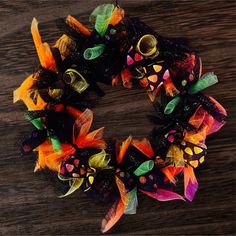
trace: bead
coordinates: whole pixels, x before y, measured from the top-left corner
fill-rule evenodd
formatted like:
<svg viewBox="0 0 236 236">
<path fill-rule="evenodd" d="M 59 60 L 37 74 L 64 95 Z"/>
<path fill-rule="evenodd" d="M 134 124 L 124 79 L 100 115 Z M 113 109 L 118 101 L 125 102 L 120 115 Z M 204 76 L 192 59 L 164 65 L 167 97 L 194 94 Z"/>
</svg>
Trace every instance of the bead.
<svg viewBox="0 0 236 236">
<path fill-rule="evenodd" d="M 143 184 L 145 184 L 147 180 L 146 179 L 144 176 L 140 176 L 139 178 L 139 182 Z"/>
</svg>

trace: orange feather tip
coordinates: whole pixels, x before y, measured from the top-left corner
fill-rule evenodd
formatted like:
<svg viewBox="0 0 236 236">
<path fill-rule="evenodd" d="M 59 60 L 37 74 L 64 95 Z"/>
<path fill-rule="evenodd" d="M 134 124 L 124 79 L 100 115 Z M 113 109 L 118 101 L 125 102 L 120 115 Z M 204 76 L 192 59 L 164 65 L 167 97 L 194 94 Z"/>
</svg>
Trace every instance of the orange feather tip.
<svg viewBox="0 0 236 236">
<path fill-rule="evenodd" d="M 142 141 L 134 139 L 132 141 L 132 145 L 140 151 L 145 155 L 150 158 L 152 158 L 154 154 L 154 152 L 150 143 L 148 139 L 144 138 L 145 139 L 140 140 Z"/>
<path fill-rule="evenodd" d="M 122 144 L 120 148 L 119 155 L 117 157 L 117 163 L 121 163 L 128 148 L 131 143 L 132 139 L 132 136 L 130 136 L 123 142 L 122 143 Z"/>
</svg>

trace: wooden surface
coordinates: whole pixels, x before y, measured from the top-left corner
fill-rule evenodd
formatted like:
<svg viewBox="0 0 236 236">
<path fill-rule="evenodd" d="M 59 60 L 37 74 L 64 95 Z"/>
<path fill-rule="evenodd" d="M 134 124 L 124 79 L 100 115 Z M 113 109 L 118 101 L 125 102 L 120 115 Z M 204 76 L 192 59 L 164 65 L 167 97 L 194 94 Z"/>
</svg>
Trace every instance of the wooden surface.
<svg viewBox="0 0 236 236">
<path fill-rule="evenodd" d="M 208 153 L 206 161 L 196 172 L 199 183 L 199 189 L 192 203 L 179 201 L 169 202 L 158 202 L 140 194 L 138 211 L 136 215 L 124 216 L 108 234 L 123 235 L 129 234 L 140 235 L 178 235 L 235 234 L 235 149 L 235 79 L 236 75 L 235 64 L 236 10 L 235 1 L 202 1 L 165 0 L 155 1 L 126 1 L 122 3 L 128 15 L 138 16 L 162 35 L 187 37 L 195 48 L 199 51 L 203 61 L 203 72 L 214 71 L 220 80 L 219 84 L 207 90 L 208 94 L 213 96 L 226 107 L 229 114 L 226 126 L 218 133 L 207 139 Z M 71 14 L 77 17 L 83 22 L 88 23 L 87 19 L 90 11 L 98 4 L 106 1 L 26 0 L 0 0 L 0 7 L 0 116 L 0 235 L 7 235 L 96 235 L 100 234 L 100 224 L 102 219 L 109 207 L 89 199 L 80 190 L 65 199 L 56 198 L 60 193 L 58 189 L 58 184 L 52 175 L 47 172 L 33 173 L 35 158 L 34 154 L 23 159 L 19 158 L 18 146 L 24 136 L 30 131 L 31 127 L 23 117 L 24 106 L 20 103 L 12 105 L 12 92 L 34 68 L 36 60 L 36 55 L 30 32 L 30 24 L 33 16 L 37 17 L 44 40 L 52 43 L 61 34 L 56 30 L 55 19 Z M 144 91 L 134 89 L 128 90 L 120 87 L 114 88 L 104 87 L 107 94 L 104 98 L 100 99 L 94 111 L 96 127 L 106 126 L 105 137 L 116 136 L 120 138 L 124 138 L 131 134 L 137 137 L 147 136 L 153 125 L 147 120 L 146 115 L 154 111 Z"/>
</svg>

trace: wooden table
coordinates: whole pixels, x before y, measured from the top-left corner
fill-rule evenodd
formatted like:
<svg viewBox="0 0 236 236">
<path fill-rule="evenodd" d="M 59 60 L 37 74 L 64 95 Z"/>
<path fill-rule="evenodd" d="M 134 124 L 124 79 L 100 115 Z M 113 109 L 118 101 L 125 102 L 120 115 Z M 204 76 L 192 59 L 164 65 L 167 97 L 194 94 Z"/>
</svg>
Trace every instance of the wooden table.
<svg viewBox="0 0 236 236">
<path fill-rule="evenodd" d="M 141 1 L 128 0 L 121 3 L 129 16 L 138 16 L 162 35 L 187 37 L 199 52 L 203 61 L 203 72 L 215 72 L 220 80 L 219 84 L 208 89 L 207 93 L 213 96 L 226 107 L 229 114 L 226 126 L 218 133 L 213 135 L 207 140 L 208 150 L 207 158 L 203 165 L 196 171 L 199 183 L 199 189 L 192 203 L 179 201 L 167 202 L 158 202 L 140 194 L 138 211 L 136 215 L 123 216 L 119 223 L 108 233 L 119 235 L 131 234 L 138 235 L 158 235 L 235 234 L 235 152 L 235 81 L 236 75 L 235 64 L 235 38 L 236 34 L 235 21 L 235 1 L 208 0 L 190 1 L 179 0 Z M 109 207 L 89 199 L 80 191 L 62 200 L 57 197 L 60 193 L 55 178 L 47 172 L 33 173 L 35 158 L 33 154 L 23 159 L 19 158 L 18 147 L 24 136 L 28 134 L 31 129 L 30 125 L 23 117 L 24 105 L 20 103 L 16 105 L 12 105 L 12 90 L 19 86 L 26 76 L 32 72 L 36 64 L 36 55 L 30 32 L 30 24 L 33 17 L 37 17 L 40 23 L 40 29 L 44 40 L 52 43 L 61 34 L 56 30 L 55 19 L 71 14 L 77 17 L 83 22 L 88 23 L 88 15 L 95 6 L 104 1 L 22 0 L 11 1 L 4 0 L 0 2 L 0 81 L 1 86 L 0 97 L 1 104 L 0 111 L 0 206 L 0 235 L 60 235 L 95 235 L 100 234 L 100 222 Z M 107 95 L 99 100 L 94 110 L 96 127 L 106 126 L 105 137 L 116 136 L 122 139 L 131 134 L 135 137 L 141 137 L 146 136 L 153 126 L 145 116 L 153 112 L 153 108 L 144 91 L 134 89 L 128 90 L 121 87 L 111 88 L 103 85 Z"/>
</svg>

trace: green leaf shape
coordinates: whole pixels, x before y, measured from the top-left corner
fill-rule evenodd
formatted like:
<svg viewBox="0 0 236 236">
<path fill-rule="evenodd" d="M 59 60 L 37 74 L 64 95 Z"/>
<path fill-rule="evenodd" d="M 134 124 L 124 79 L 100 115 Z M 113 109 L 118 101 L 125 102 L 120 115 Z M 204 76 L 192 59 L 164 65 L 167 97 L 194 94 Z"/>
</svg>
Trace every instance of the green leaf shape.
<svg viewBox="0 0 236 236">
<path fill-rule="evenodd" d="M 97 169 L 101 168 L 99 169 L 111 168 L 108 165 L 108 164 L 110 161 L 110 156 L 108 155 L 107 154 L 104 149 L 102 151 L 96 154 L 92 155 L 89 159 L 88 163 L 90 164 L 88 165 L 94 168 Z"/>
<path fill-rule="evenodd" d="M 94 24 L 95 24 L 95 28 L 96 30 L 102 38 L 104 36 L 108 27 L 111 16 L 114 9 L 115 8 L 113 4 L 102 4 L 95 8 L 93 12 L 91 14 L 89 18 L 90 22 Z"/>
<path fill-rule="evenodd" d="M 62 152 L 61 144 L 58 138 L 54 135 L 50 135 L 49 138 L 52 144 L 53 148 L 55 152 L 60 153 Z"/>
<path fill-rule="evenodd" d="M 38 130 L 42 130 L 43 129 L 43 125 L 42 120 L 41 118 L 37 118 L 35 119 L 34 119 L 30 121 Z"/>
<path fill-rule="evenodd" d="M 83 55 L 86 60 L 92 60 L 98 57 L 104 52 L 105 46 L 104 44 L 99 44 L 91 48 L 87 48 L 84 52 Z"/>
<path fill-rule="evenodd" d="M 218 82 L 218 78 L 217 77 L 213 72 L 209 72 L 209 73 L 204 74 L 199 80 L 190 87 L 188 92 L 192 95 L 193 94 L 195 94 L 215 84 Z"/>
<path fill-rule="evenodd" d="M 137 189 L 135 186 L 135 188 L 128 193 L 127 192 L 128 198 L 128 202 L 126 206 L 125 207 L 124 215 L 125 214 L 136 214 L 136 210 L 138 205 L 137 193 Z"/>
<path fill-rule="evenodd" d="M 134 173 L 136 176 L 140 176 L 145 174 L 149 172 L 153 169 L 154 165 L 154 161 L 152 160 L 148 160 L 144 162 L 134 171 Z"/>
<path fill-rule="evenodd" d="M 181 97 L 178 95 L 174 97 L 166 106 L 164 110 L 164 114 L 171 114 L 175 108 L 179 103 L 181 101 Z"/>
</svg>

